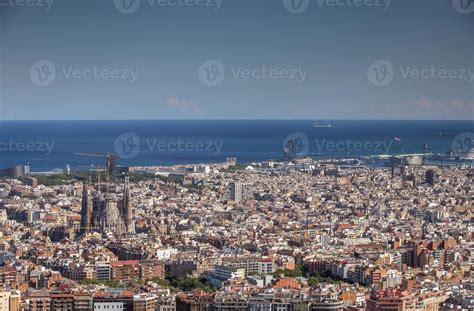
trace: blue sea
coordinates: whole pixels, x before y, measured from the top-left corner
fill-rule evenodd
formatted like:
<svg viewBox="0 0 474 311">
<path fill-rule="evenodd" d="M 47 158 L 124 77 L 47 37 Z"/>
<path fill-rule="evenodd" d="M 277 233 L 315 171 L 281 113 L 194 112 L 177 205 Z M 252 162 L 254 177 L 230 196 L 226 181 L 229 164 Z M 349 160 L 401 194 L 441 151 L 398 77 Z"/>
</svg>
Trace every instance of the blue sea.
<svg viewBox="0 0 474 311">
<path fill-rule="evenodd" d="M 104 158 L 94 157 L 86 154 L 103 154 L 110 152 L 120 155 L 119 165 L 132 166 L 169 165 L 191 163 L 208 163 L 224 161 L 228 157 L 236 157 L 240 163 L 284 158 L 283 149 L 289 145 L 296 146 L 295 151 L 301 155 L 325 157 L 334 156 L 365 156 L 370 155 L 423 153 L 423 147 L 426 142 L 430 153 L 445 153 L 455 146 L 462 148 L 470 147 L 474 130 L 474 121 L 369 121 L 325 120 L 318 123 L 332 127 L 315 127 L 315 120 L 282 121 L 278 120 L 269 120 L 174 121 L 148 120 L 146 121 L 0 121 L 0 168 L 29 164 L 32 171 L 43 171 L 66 167 L 67 163 L 74 169 L 86 169 L 98 164 L 104 165 Z"/>
</svg>

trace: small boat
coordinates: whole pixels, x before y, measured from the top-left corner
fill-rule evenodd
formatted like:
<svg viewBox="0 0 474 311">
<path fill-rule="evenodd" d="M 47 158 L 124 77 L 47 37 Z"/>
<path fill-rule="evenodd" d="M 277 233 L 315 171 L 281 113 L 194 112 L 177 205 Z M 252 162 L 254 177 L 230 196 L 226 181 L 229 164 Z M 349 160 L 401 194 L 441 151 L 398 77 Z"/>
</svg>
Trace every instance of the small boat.
<svg viewBox="0 0 474 311">
<path fill-rule="evenodd" d="M 317 128 L 328 128 L 332 127 L 330 123 L 327 122 L 323 123 L 318 122 L 314 122 L 314 127 Z"/>
<path fill-rule="evenodd" d="M 394 137 L 394 140 L 398 142 L 399 142 L 403 140 L 399 137 Z"/>
</svg>

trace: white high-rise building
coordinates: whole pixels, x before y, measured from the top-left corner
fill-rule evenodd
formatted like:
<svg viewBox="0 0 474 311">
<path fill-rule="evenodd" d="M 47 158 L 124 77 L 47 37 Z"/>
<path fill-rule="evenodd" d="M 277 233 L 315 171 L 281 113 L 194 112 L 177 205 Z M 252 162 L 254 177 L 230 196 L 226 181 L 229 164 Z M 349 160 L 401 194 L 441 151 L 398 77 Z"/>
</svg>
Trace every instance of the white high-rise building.
<svg viewBox="0 0 474 311">
<path fill-rule="evenodd" d="M 231 200 L 235 202 L 239 202 L 242 201 L 243 195 L 242 184 L 238 182 L 231 182 L 230 185 L 230 196 Z"/>
</svg>

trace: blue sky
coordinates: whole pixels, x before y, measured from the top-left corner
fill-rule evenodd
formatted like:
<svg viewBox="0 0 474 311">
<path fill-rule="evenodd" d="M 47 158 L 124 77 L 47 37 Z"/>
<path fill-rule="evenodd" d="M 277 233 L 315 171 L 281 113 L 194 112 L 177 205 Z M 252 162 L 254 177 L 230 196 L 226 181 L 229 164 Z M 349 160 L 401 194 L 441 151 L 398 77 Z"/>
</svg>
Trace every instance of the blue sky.
<svg viewBox="0 0 474 311">
<path fill-rule="evenodd" d="M 292 7 L 290 0 L 144 0 L 124 14 L 123 0 L 48 0 L 38 0 L 43 6 L 18 6 L 19 0 L 0 0 L 0 120 L 77 119 L 467 119 L 474 120 L 474 14 L 469 7 L 461 8 L 456 0 L 373 0 L 365 2 L 358 0 L 314 0 L 301 0 L 302 7 Z"/>
</svg>

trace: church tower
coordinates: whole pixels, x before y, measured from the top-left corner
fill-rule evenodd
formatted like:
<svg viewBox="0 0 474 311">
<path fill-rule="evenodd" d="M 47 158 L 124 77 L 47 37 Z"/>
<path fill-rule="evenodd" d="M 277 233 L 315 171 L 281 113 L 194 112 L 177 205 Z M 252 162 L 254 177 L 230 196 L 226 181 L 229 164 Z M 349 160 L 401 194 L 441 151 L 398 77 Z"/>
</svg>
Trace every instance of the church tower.
<svg viewBox="0 0 474 311">
<path fill-rule="evenodd" d="M 92 210 L 92 200 L 88 187 L 88 185 L 85 181 L 83 184 L 82 200 L 81 213 L 81 217 L 80 234 L 82 235 L 87 234 L 91 232 Z"/>
<path fill-rule="evenodd" d="M 133 221 L 133 210 L 132 206 L 130 189 L 129 182 L 129 178 L 127 177 L 126 176 L 125 181 L 124 190 L 122 202 L 122 215 L 126 229 L 126 233 L 130 234 L 134 234 L 135 233 L 135 229 Z"/>
</svg>

